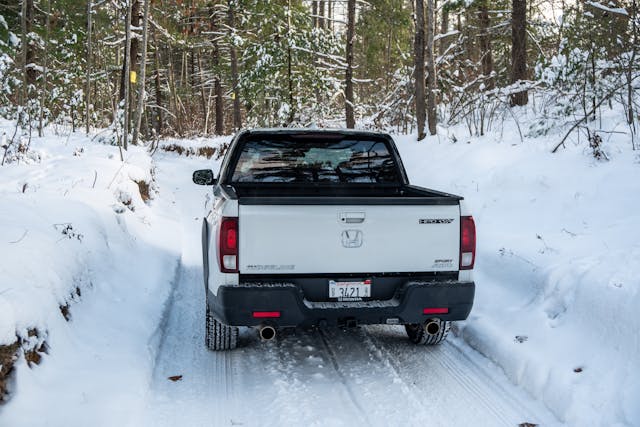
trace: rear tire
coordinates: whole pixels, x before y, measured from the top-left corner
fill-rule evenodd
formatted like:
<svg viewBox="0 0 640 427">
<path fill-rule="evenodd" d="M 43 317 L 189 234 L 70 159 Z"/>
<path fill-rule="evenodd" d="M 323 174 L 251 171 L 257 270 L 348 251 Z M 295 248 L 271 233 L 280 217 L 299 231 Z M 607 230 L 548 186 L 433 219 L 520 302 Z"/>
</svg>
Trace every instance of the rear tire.
<svg viewBox="0 0 640 427">
<path fill-rule="evenodd" d="M 235 349 L 238 343 L 239 329 L 238 327 L 226 325 L 218 321 L 213 315 L 208 306 L 206 309 L 206 321 L 205 342 L 208 349 L 215 351 L 222 351 Z"/>
<path fill-rule="evenodd" d="M 436 345 L 442 343 L 446 338 L 451 326 L 451 321 L 440 321 L 440 329 L 435 335 L 429 335 L 425 330 L 423 324 L 411 324 L 405 325 L 405 329 L 411 342 L 418 345 Z"/>
</svg>

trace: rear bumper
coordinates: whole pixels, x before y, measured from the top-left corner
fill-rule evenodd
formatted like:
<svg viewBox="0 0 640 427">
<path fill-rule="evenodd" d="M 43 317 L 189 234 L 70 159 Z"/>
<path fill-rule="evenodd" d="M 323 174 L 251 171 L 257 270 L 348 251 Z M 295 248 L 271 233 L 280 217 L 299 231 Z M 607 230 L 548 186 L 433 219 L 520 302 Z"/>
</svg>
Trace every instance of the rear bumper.
<svg viewBox="0 0 640 427">
<path fill-rule="evenodd" d="M 281 284 L 277 285 L 265 284 L 255 284 L 235 286 L 219 286 L 217 297 L 209 291 L 208 303 L 215 316 L 224 324 L 236 326 L 253 326 L 264 324 L 280 327 L 339 326 L 345 324 L 398 324 L 421 323 L 430 318 L 436 317 L 446 321 L 465 320 L 472 309 L 475 291 L 475 282 L 446 281 L 448 282 L 408 282 L 399 289 L 394 298 L 384 301 L 350 302 L 311 302 L 304 299 L 302 290 L 296 285 Z M 252 316 L 254 311 L 281 311 L 280 318 L 259 319 Z M 423 314 L 423 309 L 430 307 L 448 307 L 448 314 L 428 315 Z"/>
</svg>

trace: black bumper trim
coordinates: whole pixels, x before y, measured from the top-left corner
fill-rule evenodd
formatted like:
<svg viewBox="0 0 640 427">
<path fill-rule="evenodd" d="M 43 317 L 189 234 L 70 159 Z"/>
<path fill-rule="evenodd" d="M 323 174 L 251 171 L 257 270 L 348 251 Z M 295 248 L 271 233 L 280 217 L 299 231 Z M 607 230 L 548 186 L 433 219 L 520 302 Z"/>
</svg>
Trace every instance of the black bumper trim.
<svg viewBox="0 0 640 427">
<path fill-rule="evenodd" d="M 219 286 L 217 297 L 209 290 L 208 299 L 209 308 L 222 323 L 235 326 L 256 326 L 262 324 L 269 324 L 277 327 L 314 326 L 321 325 L 334 326 L 344 324 L 346 319 L 361 324 L 386 324 L 388 319 L 397 319 L 398 324 L 421 323 L 431 317 L 437 317 L 442 320 L 449 321 L 463 320 L 467 318 L 472 308 L 475 291 L 475 282 L 406 282 L 391 301 L 370 301 L 354 303 L 331 302 L 313 303 L 304 300 L 302 289 L 292 284 L 272 284 L 229 286 Z M 253 311 L 281 311 L 281 317 L 277 318 L 262 319 L 252 318 Z M 440 315 L 423 315 L 423 309 L 429 307 L 448 307 L 449 313 Z"/>
</svg>

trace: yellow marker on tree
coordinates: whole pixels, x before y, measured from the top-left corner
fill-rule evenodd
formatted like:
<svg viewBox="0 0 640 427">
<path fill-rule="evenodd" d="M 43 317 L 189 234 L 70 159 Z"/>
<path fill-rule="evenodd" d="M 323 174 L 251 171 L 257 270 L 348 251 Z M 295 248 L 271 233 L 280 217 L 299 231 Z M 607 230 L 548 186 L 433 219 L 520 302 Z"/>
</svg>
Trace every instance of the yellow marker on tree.
<svg viewBox="0 0 640 427">
<path fill-rule="evenodd" d="M 137 73 L 135 71 L 131 71 L 130 74 L 130 82 L 135 84 L 137 81 Z"/>
</svg>

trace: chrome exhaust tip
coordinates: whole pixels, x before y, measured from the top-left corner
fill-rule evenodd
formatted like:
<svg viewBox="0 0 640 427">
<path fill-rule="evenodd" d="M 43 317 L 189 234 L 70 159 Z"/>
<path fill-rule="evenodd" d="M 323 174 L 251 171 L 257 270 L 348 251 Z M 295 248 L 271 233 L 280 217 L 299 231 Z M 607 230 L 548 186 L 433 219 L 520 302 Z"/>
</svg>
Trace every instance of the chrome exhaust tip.
<svg viewBox="0 0 640 427">
<path fill-rule="evenodd" d="M 433 336 L 439 333 L 441 328 L 441 321 L 438 319 L 428 319 L 424 324 L 424 329 L 427 334 L 431 336 Z"/>
<path fill-rule="evenodd" d="M 261 339 L 265 341 L 269 341 L 275 338 L 276 334 L 276 331 L 274 327 L 268 325 L 264 325 L 259 327 L 259 335 Z"/>
</svg>

